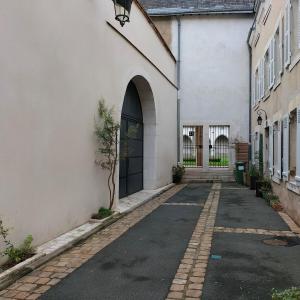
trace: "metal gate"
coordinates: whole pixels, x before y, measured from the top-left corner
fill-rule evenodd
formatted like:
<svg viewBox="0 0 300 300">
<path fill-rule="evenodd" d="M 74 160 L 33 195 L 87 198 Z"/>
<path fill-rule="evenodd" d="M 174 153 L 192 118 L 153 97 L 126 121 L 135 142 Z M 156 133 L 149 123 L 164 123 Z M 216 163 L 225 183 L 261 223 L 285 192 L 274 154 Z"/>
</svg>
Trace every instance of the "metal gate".
<svg viewBox="0 0 300 300">
<path fill-rule="evenodd" d="M 122 112 L 120 134 L 120 161 L 119 184 L 119 199 L 130 195 L 143 189 L 143 140 L 144 136 L 143 129 L 143 115 L 138 92 L 134 84 L 131 82 L 128 86 L 125 96 Z"/>
<path fill-rule="evenodd" d="M 229 166 L 229 132 L 230 127 L 228 126 L 209 126 L 209 167 L 212 168 L 228 168 Z"/>
<path fill-rule="evenodd" d="M 203 127 L 201 126 L 183 126 L 183 163 L 185 167 L 202 167 L 203 165 Z"/>
</svg>

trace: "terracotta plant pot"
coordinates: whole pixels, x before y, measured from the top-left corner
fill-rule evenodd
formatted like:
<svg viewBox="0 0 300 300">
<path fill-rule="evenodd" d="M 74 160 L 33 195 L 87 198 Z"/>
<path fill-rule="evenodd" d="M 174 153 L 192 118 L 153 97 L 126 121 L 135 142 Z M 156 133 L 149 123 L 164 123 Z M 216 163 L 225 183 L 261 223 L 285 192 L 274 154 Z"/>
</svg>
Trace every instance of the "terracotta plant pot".
<svg viewBox="0 0 300 300">
<path fill-rule="evenodd" d="M 275 204 L 273 204 L 271 205 L 274 210 L 278 212 L 283 211 L 283 208 L 281 204 L 277 203 Z"/>
</svg>

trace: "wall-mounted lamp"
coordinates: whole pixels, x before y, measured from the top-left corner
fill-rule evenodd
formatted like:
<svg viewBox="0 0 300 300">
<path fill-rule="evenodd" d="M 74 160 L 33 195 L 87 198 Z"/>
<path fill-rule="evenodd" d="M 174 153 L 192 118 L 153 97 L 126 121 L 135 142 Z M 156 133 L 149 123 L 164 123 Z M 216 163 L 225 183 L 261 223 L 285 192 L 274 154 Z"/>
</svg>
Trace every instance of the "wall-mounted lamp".
<svg viewBox="0 0 300 300">
<path fill-rule="evenodd" d="M 266 122 L 268 118 L 267 119 L 267 114 L 265 110 L 261 109 L 260 108 L 257 112 L 258 118 L 257 117 L 257 122 L 259 126 L 262 125 L 262 121 L 263 121 L 261 114 L 262 115 L 263 112 L 265 115 Z"/>
<path fill-rule="evenodd" d="M 124 26 L 126 22 L 130 22 L 130 14 L 132 3 L 133 0 L 113 0 L 115 9 L 115 19 L 121 23 L 119 24 L 123 27 Z"/>
</svg>

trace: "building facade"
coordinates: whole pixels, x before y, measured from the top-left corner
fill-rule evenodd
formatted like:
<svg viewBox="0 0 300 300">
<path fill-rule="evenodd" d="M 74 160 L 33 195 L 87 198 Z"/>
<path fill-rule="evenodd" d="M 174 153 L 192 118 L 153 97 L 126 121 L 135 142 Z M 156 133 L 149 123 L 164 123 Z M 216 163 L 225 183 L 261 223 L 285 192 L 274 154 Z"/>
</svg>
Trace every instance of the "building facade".
<svg viewBox="0 0 300 300">
<path fill-rule="evenodd" d="M 235 162 L 235 150 L 234 143 L 239 142 L 249 142 L 249 102 L 250 92 L 249 67 L 250 63 L 247 36 L 253 21 L 253 1 L 240 0 L 236 1 L 178 1 L 166 1 L 142 0 L 141 2 L 164 37 L 178 61 L 178 80 L 179 92 L 178 96 L 179 110 L 179 130 L 179 159 L 188 167 L 196 167 L 204 171 L 220 168 L 233 169 Z"/>
<path fill-rule="evenodd" d="M 129 116 L 142 125 L 142 133 L 138 141 L 132 142 L 134 151 L 139 153 L 136 161 L 131 157 L 129 166 L 121 167 L 122 175 L 128 182 L 121 197 L 142 189 L 152 190 L 172 183 L 171 168 L 176 163 L 177 109 L 176 61 L 152 22 L 138 2 L 133 2 L 131 22 L 122 28 L 114 18 L 114 6 L 111 0 L 88 1 L 82 0 L 67 1 L 63 0 L 40 1 L 32 0 L 21 2 L 17 0 L 1 1 L 0 20 L 0 29 L 2 40 L 0 51 L 0 136 L 1 140 L 0 161 L 0 217 L 10 230 L 10 239 L 17 243 L 32 233 L 35 247 L 86 222 L 102 206 L 108 206 L 109 192 L 106 184 L 108 173 L 95 164 L 96 141 L 94 124 L 99 99 L 104 99 L 109 107 L 114 107 L 115 119 L 125 126 Z M 135 167 L 139 185 L 131 183 Z M 116 176 L 118 199 L 119 191 L 119 167 Z"/>
<path fill-rule="evenodd" d="M 251 70 L 252 76 L 252 153 L 252 160 L 257 166 L 262 159 L 265 176 L 271 177 L 274 191 L 279 195 L 285 209 L 296 222 L 300 225 L 300 62 L 300 0 L 267 0 L 265 1 L 257 1 L 255 21 L 249 35 L 249 42 L 252 52 Z M 257 119 L 260 115 L 262 125 L 258 125 Z"/>
</svg>

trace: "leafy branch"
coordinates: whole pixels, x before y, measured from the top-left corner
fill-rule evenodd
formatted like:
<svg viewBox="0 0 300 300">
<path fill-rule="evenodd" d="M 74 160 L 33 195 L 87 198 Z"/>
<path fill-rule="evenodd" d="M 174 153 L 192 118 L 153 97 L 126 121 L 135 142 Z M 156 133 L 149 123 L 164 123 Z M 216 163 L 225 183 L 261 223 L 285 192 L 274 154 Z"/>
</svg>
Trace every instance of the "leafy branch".
<svg viewBox="0 0 300 300">
<path fill-rule="evenodd" d="M 113 112 L 113 108 L 107 108 L 104 100 L 100 100 L 98 106 L 98 119 L 95 123 L 95 134 L 98 140 L 98 144 L 97 153 L 101 155 L 101 158 L 95 161 L 97 165 L 101 166 L 101 168 L 109 172 L 107 183 L 109 191 L 109 209 L 112 209 L 114 203 L 116 188 L 115 178 L 117 162 L 118 162 L 118 133 L 120 128 L 120 124 L 114 120 Z"/>
</svg>

